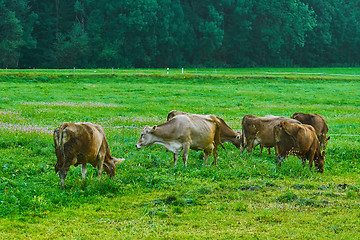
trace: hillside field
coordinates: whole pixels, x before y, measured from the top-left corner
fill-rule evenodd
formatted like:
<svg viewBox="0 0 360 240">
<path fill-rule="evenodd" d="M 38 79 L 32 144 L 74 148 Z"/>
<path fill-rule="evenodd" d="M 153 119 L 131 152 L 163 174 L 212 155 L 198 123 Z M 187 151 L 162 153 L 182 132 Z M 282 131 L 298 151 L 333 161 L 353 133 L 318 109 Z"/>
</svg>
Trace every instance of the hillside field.
<svg viewBox="0 0 360 240">
<path fill-rule="evenodd" d="M 100 239 L 156 239 L 360 239 L 360 85 L 359 68 L 347 69 L 250 69 L 216 70 L 194 69 L 181 75 L 181 69 L 171 70 L 169 75 L 163 70 L 143 69 L 127 70 L 77 70 L 74 75 L 72 70 L 6 70 L 0 70 L 0 239 Z M 277 167 L 273 148 L 271 155 L 257 148 L 252 154 L 242 153 L 231 144 L 224 144 L 226 149 L 219 148 L 218 168 L 212 165 L 212 155 L 208 166 L 203 165 L 203 153 L 190 150 L 187 168 L 183 166 L 181 159 L 173 166 L 172 153 L 165 151 L 164 146 L 154 145 L 138 151 L 135 146 L 143 126 L 164 123 L 168 112 L 174 109 L 192 113 L 215 114 L 221 117 L 235 130 L 241 131 L 241 118 L 247 114 L 262 116 L 269 114 L 290 117 L 294 112 L 317 113 L 324 116 L 328 124 L 330 139 L 326 152 L 324 174 L 317 173 L 315 169 L 303 168 L 300 159 L 291 156 L 283 162 L 281 169 Z M 118 164 L 115 178 L 110 179 L 105 173 L 99 181 L 96 170 L 89 165 L 85 183 L 81 178 L 81 167 L 71 167 L 66 180 L 66 190 L 61 190 L 60 179 L 54 171 L 56 161 L 52 132 L 58 126 L 65 121 L 97 123 L 104 127 L 113 157 L 126 158 L 125 162 Z M 317 75 L 297 73 L 327 73 Z"/>
</svg>

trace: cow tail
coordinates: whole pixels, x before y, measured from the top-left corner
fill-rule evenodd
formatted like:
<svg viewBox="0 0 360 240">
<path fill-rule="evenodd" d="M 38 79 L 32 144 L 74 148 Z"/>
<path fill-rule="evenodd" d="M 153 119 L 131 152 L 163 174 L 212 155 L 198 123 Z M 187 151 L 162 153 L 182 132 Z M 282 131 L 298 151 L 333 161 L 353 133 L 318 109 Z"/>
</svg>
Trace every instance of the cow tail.
<svg viewBox="0 0 360 240">
<path fill-rule="evenodd" d="M 54 130 L 53 135 L 54 143 L 56 158 L 57 156 L 57 161 L 55 165 L 55 172 L 57 173 L 60 169 L 62 165 L 61 163 L 62 153 L 60 147 L 59 135 L 60 129 L 62 127 L 58 127 Z"/>
<path fill-rule="evenodd" d="M 241 129 L 242 135 L 242 142 L 244 149 L 247 145 L 247 135 L 246 128 L 244 127 L 246 119 L 246 115 L 247 116 L 246 114 L 242 119 L 241 123 L 242 127 L 242 131 Z"/>
<path fill-rule="evenodd" d="M 55 172 L 61 171 L 60 170 L 64 163 L 65 159 L 65 154 L 64 145 L 66 142 L 68 136 L 67 135 L 66 127 L 69 126 L 65 123 L 59 127 L 54 130 L 54 139 L 57 158 L 57 162 L 55 166 Z"/>
<path fill-rule="evenodd" d="M 243 126 L 242 128 L 242 133 L 243 139 L 242 137 L 243 143 L 244 148 L 246 145 L 247 147 L 247 138 L 246 129 L 245 131 Z"/>
</svg>

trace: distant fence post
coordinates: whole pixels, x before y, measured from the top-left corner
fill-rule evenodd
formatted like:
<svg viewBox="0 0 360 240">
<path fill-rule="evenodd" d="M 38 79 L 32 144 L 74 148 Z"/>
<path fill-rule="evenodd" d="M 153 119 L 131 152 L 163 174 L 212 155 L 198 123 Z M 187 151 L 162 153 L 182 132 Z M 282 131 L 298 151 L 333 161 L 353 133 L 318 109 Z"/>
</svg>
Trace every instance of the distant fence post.
<svg viewBox="0 0 360 240">
<path fill-rule="evenodd" d="M 169 68 L 167 68 L 167 76 L 169 73 Z"/>
<path fill-rule="evenodd" d="M 216 68 L 215 70 L 215 75 L 216 73 Z"/>
<path fill-rule="evenodd" d="M 184 69 L 182 67 L 182 75 L 184 73 Z"/>
<path fill-rule="evenodd" d="M 197 73 L 197 67 L 196 69 L 196 75 Z"/>
<path fill-rule="evenodd" d="M 113 67 L 112 66 L 112 75 L 114 71 Z"/>
<path fill-rule="evenodd" d="M 73 74 L 75 77 L 75 66 L 73 69 Z"/>
</svg>

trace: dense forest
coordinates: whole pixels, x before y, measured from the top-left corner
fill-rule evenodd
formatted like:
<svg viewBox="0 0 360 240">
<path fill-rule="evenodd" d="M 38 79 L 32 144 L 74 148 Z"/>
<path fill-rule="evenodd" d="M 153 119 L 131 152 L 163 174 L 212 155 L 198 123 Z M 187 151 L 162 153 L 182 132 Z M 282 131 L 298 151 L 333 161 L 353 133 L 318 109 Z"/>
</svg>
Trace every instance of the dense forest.
<svg viewBox="0 0 360 240">
<path fill-rule="evenodd" d="M 271 66 L 283 67 L 292 66 L 314 67 L 329 66 L 360 66 L 360 0 L 177 0 L 54 0 L 50 1 L 30 0 L 0 0 L 0 68 L 65 68 L 76 67 L 80 68 L 183 67 L 248 67 Z"/>
</svg>

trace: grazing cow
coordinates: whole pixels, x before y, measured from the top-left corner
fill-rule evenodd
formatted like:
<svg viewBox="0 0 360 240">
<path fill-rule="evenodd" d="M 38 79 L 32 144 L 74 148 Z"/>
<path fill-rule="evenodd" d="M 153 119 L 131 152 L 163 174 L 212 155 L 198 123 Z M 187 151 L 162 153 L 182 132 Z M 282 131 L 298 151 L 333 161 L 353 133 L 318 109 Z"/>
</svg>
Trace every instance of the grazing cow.
<svg viewBox="0 0 360 240">
<path fill-rule="evenodd" d="M 309 162 L 310 171 L 314 161 L 316 167 L 318 171 L 322 173 L 324 169 L 325 160 L 325 156 L 326 152 L 324 151 L 321 153 L 319 142 L 316 135 L 315 129 L 311 125 L 293 123 L 286 121 L 281 121 L 278 125 L 274 127 L 274 136 L 275 144 L 276 160 L 280 167 L 283 160 L 285 158 L 290 154 L 292 154 L 302 159 L 303 166 L 305 166 L 307 159 Z"/>
<path fill-rule="evenodd" d="M 119 159 L 112 157 L 110 151 L 106 137 L 102 127 L 101 126 L 88 123 L 76 123 L 66 122 L 55 129 L 53 135 L 57 160 L 55 167 L 55 173 L 59 172 L 59 176 L 61 180 L 62 189 L 65 189 L 65 179 L 71 165 L 77 166 L 82 164 L 82 177 L 84 180 L 87 170 L 87 162 L 98 169 L 99 177 L 101 177 L 103 168 L 110 177 L 114 177 L 116 167 L 115 163 L 124 161 L 124 159 Z"/>
<path fill-rule="evenodd" d="M 261 148 L 265 147 L 269 149 L 270 148 L 275 146 L 274 137 L 274 126 L 279 124 L 282 121 L 287 121 L 295 123 L 301 123 L 296 120 L 278 116 L 268 115 L 263 117 L 259 117 L 254 115 L 245 115 L 242 120 L 242 127 L 241 142 L 240 151 L 241 153 L 246 149 L 250 154 L 257 145 L 261 145 Z"/>
<path fill-rule="evenodd" d="M 209 155 L 213 152 L 214 160 L 214 164 L 217 165 L 216 161 L 218 154 L 218 146 L 220 143 L 220 121 L 213 115 L 178 115 L 163 124 L 151 127 L 147 126 L 142 130 L 141 135 L 136 145 L 138 149 L 145 148 L 153 144 L 159 144 L 165 146 L 170 151 L 174 153 L 174 165 L 176 165 L 179 154 L 183 149 L 183 161 L 185 166 L 187 166 L 187 161 L 189 149 L 204 151 L 204 162 L 206 166 Z"/>
<path fill-rule="evenodd" d="M 241 134 L 231 129 L 223 119 L 217 116 L 216 115 L 217 118 L 220 122 L 220 142 L 223 143 L 228 142 L 232 143 L 235 147 L 239 149 L 240 147 L 240 136 Z M 199 114 L 192 114 L 180 111 L 174 110 L 173 110 L 169 112 L 167 116 L 167 122 L 175 116 L 180 115 L 197 115 Z M 200 116 L 204 116 L 205 115 L 198 115 Z"/>
<path fill-rule="evenodd" d="M 328 138 L 326 135 L 328 131 L 328 127 L 327 125 L 324 117 L 320 115 L 316 114 L 295 113 L 290 117 L 299 121 L 304 124 L 307 124 L 313 126 L 316 132 L 316 134 L 320 143 L 320 145 L 321 149 L 325 150 L 329 139 L 330 139 L 330 135 Z"/>
</svg>

